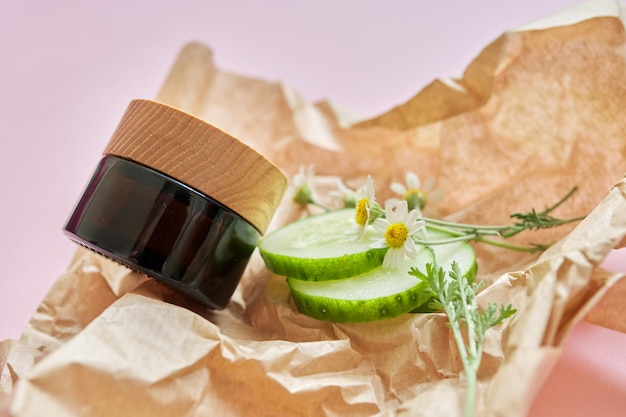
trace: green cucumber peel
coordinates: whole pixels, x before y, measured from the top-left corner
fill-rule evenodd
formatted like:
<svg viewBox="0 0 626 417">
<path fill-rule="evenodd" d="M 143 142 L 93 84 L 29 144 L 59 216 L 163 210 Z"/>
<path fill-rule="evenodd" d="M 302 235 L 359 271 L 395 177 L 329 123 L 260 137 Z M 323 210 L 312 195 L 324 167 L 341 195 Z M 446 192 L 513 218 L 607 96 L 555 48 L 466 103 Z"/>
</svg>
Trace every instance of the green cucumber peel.
<svg viewBox="0 0 626 417">
<path fill-rule="evenodd" d="M 406 259 L 402 267 L 397 269 L 385 269 L 380 266 L 362 274 L 353 277 L 338 280 L 314 282 L 291 278 L 287 278 L 294 302 L 300 312 L 311 317 L 321 320 L 345 323 L 364 322 L 393 318 L 411 311 L 428 301 L 431 297 L 426 290 L 427 284 L 408 273 L 413 268 L 424 268 L 426 264 L 433 262 L 432 252 L 423 247 L 418 249 L 418 256 L 414 259 Z"/>
</svg>

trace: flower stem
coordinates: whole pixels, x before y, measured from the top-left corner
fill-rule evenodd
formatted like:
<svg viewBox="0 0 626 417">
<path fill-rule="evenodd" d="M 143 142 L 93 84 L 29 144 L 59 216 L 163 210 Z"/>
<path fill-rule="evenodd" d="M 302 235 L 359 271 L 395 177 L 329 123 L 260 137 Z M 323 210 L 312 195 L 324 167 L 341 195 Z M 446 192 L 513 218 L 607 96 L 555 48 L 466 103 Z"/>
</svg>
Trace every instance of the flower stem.
<svg viewBox="0 0 626 417">
<path fill-rule="evenodd" d="M 489 239 L 481 238 L 477 238 L 476 241 L 505 249 L 521 252 L 534 253 L 547 249 L 552 244 L 538 244 L 530 246 L 524 246 L 514 245 L 499 241 Z"/>
<path fill-rule="evenodd" d="M 323 204 L 316 201 L 311 201 L 310 204 L 312 204 L 314 206 L 318 207 L 322 209 L 326 212 L 328 212 L 332 210 L 331 208 Z"/>
<path fill-rule="evenodd" d="M 472 417 L 474 413 L 476 393 L 477 377 L 477 372 L 470 360 L 471 355 L 468 351 L 459 326 L 456 321 L 461 319 L 457 317 L 452 305 L 444 305 L 444 311 L 449 320 L 450 326 L 457 346 L 466 377 L 467 384 L 465 414 L 465 417 Z M 445 299 L 445 296 L 438 294 L 439 299 Z M 468 328 L 468 334 L 472 334 L 471 333 Z"/>
<path fill-rule="evenodd" d="M 450 238 L 435 240 L 414 239 L 415 243 L 418 244 L 427 246 L 434 245 L 440 245 L 465 241 L 475 241 L 510 250 L 521 252 L 535 253 L 546 249 L 550 244 L 535 245 L 529 246 L 524 246 L 514 245 L 503 242 L 485 238 L 484 235 L 477 230 L 472 233 L 456 230 L 438 226 L 429 226 L 430 229 L 439 231 L 455 236 Z"/>
<path fill-rule="evenodd" d="M 475 403 L 477 392 L 476 393 L 477 381 L 477 372 L 472 368 L 469 372 L 466 370 L 467 385 L 466 400 L 465 413 L 465 417 L 473 417 L 475 410 Z"/>
<path fill-rule="evenodd" d="M 489 234 L 496 234 L 497 231 L 502 231 L 510 229 L 512 225 L 474 225 L 452 222 L 436 219 L 422 217 L 421 220 L 423 220 L 430 225 L 435 225 L 444 226 L 447 230 L 452 229 L 469 230 L 486 231 L 491 233 Z"/>
<path fill-rule="evenodd" d="M 426 246 L 435 245 L 440 245 L 452 243 L 462 241 L 460 242 L 467 241 L 475 240 L 479 237 L 475 234 L 471 235 L 467 234 L 465 235 L 460 235 L 452 238 L 436 240 L 428 240 L 414 239 L 414 243 Z"/>
</svg>

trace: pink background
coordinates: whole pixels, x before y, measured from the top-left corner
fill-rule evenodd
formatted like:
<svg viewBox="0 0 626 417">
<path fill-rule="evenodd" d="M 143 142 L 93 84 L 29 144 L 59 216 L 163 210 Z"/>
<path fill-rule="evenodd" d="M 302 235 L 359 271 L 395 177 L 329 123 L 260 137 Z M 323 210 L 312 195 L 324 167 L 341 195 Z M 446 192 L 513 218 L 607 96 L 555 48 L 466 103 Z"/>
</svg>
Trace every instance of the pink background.
<svg viewBox="0 0 626 417">
<path fill-rule="evenodd" d="M 134 98 L 154 98 L 181 46 L 194 39 L 212 46 L 217 64 L 227 71 L 288 83 L 310 100 L 326 98 L 370 117 L 407 100 L 436 77 L 458 76 L 483 47 L 507 30 L 578 3 L 574 0 L 528 0 L 516 2 L 477 0 L 469 2 L 400 1 L 241 1 L 192 0 L 91 1 L 0 0 L 0 202 L 0 340 L 17 337 L 49 287 L 68 265 L 75 248 L 60 231 L 128 102 Z M 585 323 L 576 327 L 558 364 L 542 388 L 530 416 L 626 416 L 626 335 Z M 608 261 L 610 267 L 626 271 L 626 264 L 617 251 Z"/>
</svg>

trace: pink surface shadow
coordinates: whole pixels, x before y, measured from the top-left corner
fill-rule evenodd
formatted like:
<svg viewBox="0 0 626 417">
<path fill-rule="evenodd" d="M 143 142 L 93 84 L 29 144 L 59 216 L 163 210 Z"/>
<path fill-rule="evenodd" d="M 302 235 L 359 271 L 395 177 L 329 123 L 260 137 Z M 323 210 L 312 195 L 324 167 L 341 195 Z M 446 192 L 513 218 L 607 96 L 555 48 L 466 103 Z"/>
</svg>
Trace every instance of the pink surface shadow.
<svg viewBox="0 0 626 417">
<path fill-rule="evenodd" d="M 606 417 L 626 416 L 626 344 L 626 335 L 583 321 L 576 326 L 568 338 L 564 351 L 536 398 L 528 415 L 530 417 L 558 416 L 579 417 L 599 416 Z"/>
</svg>

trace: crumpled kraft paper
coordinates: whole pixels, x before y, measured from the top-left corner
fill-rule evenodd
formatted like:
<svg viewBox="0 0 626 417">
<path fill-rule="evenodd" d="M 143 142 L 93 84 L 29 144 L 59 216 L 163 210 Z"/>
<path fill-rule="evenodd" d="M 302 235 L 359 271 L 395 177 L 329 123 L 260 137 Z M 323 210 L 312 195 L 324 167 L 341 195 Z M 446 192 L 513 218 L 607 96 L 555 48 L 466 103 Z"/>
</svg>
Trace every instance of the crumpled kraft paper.
<svg viewBox="0 0 626 417">
<path fill-rule="evenodd" d="M 564 218 L 590 213 L 579 225 L 525 235 L 515 243 L 561 240 L 539 257 L 476 246 L 479 257 L 479 277 L 488 284 L 478 297 L 482 306 L 489 302 L 512 303 L 520 312 L 498 328 L 490 329 L 485 339 L 477 415 L 523 416 L 558 355 L 570 328 L 586 315 L 607 326 L 624 330 L 623 307 L 614 301 L 624 286 L 620 275 L 598 267 L 609 251 L 622 245 L 626 235 L 626 180 L 619 180 L 624 174 L 626 81 L 625 34 L 618 3 L 600 0 L 509 32 L 490 44 L 469 66 L 462 79 L 435 81 L 406 103 L 374 119 L 356 122 L 331 103 L 309 104 L 288 86 L 220 71 L 212 64 L 211 51 L 201 44 L 186 45 L 171 70 L 157 99 L 188 111 L 232 133 L 265 154 L 288 174 L 294 174 L 300 165 L 312 163 L 320 175 L 340 177 L 355 188 L 370 174 L 375 178 L 379 202 L 390 196 L 387 186 L 411 169 L 424 178 L 435 177 L 446 198 L 435 208 L 450 219 L 485 224 L 508 223 L 508 213 L 551 205 L 575 185 L 580 191 L 554 214 Z M 408 315 L 375 323 L 339 324 L 318 321 L 297 313 L 282 277 L 271 275 L 256 254 L 227 310 L 210 312 L 160 284 L 87 250 L 78 249 L 66 274 L 59 278 L 39 307 L 19 340 L 0 343 L 0 405 L 16 416 L 53 415 L 119 415 L 322 416 L 463 415 L 464 377 L 454 342 L 441 314 Z M 273 229 L 304 214 L 285 199 L 274 220 Z"/>
</svg>

